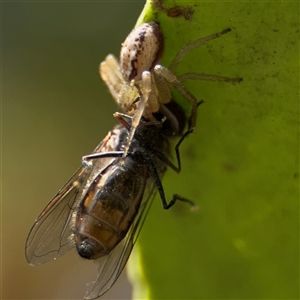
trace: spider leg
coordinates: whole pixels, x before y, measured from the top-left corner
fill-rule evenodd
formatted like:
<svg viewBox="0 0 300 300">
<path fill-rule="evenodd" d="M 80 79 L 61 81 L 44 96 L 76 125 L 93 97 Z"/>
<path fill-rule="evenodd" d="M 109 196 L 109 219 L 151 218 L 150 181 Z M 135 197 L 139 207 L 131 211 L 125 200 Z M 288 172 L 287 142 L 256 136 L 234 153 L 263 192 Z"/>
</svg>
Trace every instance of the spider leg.
<svg viewBox="0 0 300 300">
<path fill-rule="evenodd" d="M 201 73 L 203 74 L 197 73 L 184 73 L 184 74 L 177 76 L 178 80 L 182 82 L 189 79 L 192 80 L 198 80 L 209 81 L 222 82 L 235 83 L 239 83 L 243 81 L 243 79 L 241 78 L 233 78 L 221 76 L 213 74 L 207 74 Z"/>
<path fill-rule="evenodd" d="M 176 70 L 178 65 L 184 56 L 196 48 L 197 48 L 205 44 L 209 41 L 217 38 L 225 34 L 230 32 L 232 30 L 229 28 L 225 29 L 220 32 L 204 37 L 192 42 L 178 52 L 178 53 L 174 58 L 169 67 L 169 69 L 173 71 L 174 73 Z"/>
<path fill-rule="evenodd" d="M 133 138 L 137 128 L 143 115 L 149 96 L 151 92 L 151 73 L 145 70 L 142 74 L 142 85 L 140 93 L 140 100 L 132 118 L 131 128 L 130 129 L 128 137 L 127 143 L 124 150 L 123 158 L 125 158 L 127 154 Z"/>
<path fill-rule="evenodd" d="M 197 104 L 198 102 L 195 96 L 190 93 L 176 76 L 168 69 L 160 65 L 155 65 L 154 70 L 158 76 L 165 78 L 165 80 L 175 87 L 174 88 L 178 90 L 187 101 L 191 104 L 192 108 L 189 127 L 188 129 L 190 130 L 194 130 L 196 125 L 197 113 Z"/>
</svg>

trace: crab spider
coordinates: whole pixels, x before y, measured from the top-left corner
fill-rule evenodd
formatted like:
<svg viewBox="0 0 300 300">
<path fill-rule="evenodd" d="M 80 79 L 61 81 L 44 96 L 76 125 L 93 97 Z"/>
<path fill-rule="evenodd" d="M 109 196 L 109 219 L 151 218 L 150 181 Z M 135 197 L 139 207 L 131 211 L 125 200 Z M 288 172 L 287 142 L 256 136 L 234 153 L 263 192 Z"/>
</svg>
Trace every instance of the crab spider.
<svg viewBox="0 0 300 300">
<path fill-rule="evenodd" d="M 182 82 L 187 79 L 195 79 L 213 81 L 221 81 L 235 83 L 241 82 L 243 78 L 230 78 L 216 75 L 192 73 L 186 73 L 178 77 L 175 74 L 178 65 L 184 56 L 191 51 L 196 48 L 231 31 L 229 28 L 222 31 L 197 40 L 189 44 L 178 52 L 168 68 L 167 68 L 158 63 L 162 57 L 164 48 L 164 38 L 159 25 L 153 22 L 143 24 L 132 31 L 127 37 L 125 41 L 122 45 L 120 56 L 120 64 L 111 53 L 100 65 L 99 70 L 101 77 L 108 87 L 113 97 L 120 108 L 125 112 L 133 115 L 131 127 L 126 148 L 124 154 L 125 157 L 128 150 L 136 129 L 140 122 L 142 116 L 151 120 L 152 114 L 159 111 L 165 115 L 173 124 L 176 129 L 176 120 L 166 108 L 164 104 L 169 103 L 172 97 L 170 88 L 173 87 L 179 91 L 182 95 L 191 105 L 191 114 L 189 118 L 188 132 L 194 131 L 196 125 L 198 101 L 195 96 L 186 89 Z"/>
</svg>

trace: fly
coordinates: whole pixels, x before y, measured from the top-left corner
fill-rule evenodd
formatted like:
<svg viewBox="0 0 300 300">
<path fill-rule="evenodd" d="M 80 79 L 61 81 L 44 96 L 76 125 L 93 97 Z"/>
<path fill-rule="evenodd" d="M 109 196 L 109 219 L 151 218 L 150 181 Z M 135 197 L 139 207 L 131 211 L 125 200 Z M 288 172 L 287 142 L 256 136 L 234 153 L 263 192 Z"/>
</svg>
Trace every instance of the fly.
<svg viewBox="0 0 300 300">
<path fill-rule="evenodd" d="M 116 113 L 115 116 L 120 122 L 95 149 L 92 154 L 83 157 L 83 165 L 71 178 L 45 208 L 36 220 L 28 236 L 26 243 L 26 259 L 32 265 L 39 265 L 60 257 L 72 248 L 76 248 L 79 255 L 87 259 L 98 259 L 98 276 L 95 282 L 90 284 L 84 299 L 96 299 L 105 293 L 114 283 L 121 273 L 129 257 L 153 198 L 154 193 L 157 188 L 165 210 L 170 208 L 177 200 L 187 202 L 194 207 L 194 203 L 178 195 L 174 195 L 172 200 L 167 204 L 161 179 L 168 165 L 177 172 L 181 171 L 178 147 L 184 138 L 181 138 L 176 148 L 179 167 L 175 166 L 168 158 L 170 154 L 169 136 L 174 134 L 169 121 L 164 117 L 158 114 L 157 121 L 149 121 L 142 119 L 131 142 L 127 155 L 123 157 L 132 118 L 124 114 Z M 181 130 L 185 126 L 181 125 Z"/>
<path fill-rule="evenodd" d="M 229 78 L 215 75 L 187 73 L 178 77 L 174 74 L 183 57 L 192 50 L 231 31 L 229 28 L 209 36 L 194 41 L 179 51 L 168 68 L 162 66 L 159 62 L 162 57 L 164 46 L 164 38 L 158 23 L 151 22 L 142 25 L 131 32 L 123 44 L 120 57 L 120 63 L 110 54 L 100 66 L 100 74 L 121 109 L 132 116 L 116 113 L 116 117 L 120 122 L 96 148 L 92 154 L 85 156 L 81 167 L 50 202 L 35 221 L 26 241 L 26 259 L 32 265 L 39 265 L 58 258 L 74 247 L 82 258 L 98 260 L 98 276 L 95 282 L 90 284 L 84 299 L 96 299 L 105 293 L 117 280 L 129 257 L 153 198 L 154 190 L 158 191 L 164 208 L 168 209 L 178 200 L 195 206 L 193 202 L 178 195 L 174 195 L 171 201 L 167 203 L 161 179 L 168 166 L 178 173 L 181 169 L 179 147 L 185 137 L 194 131 L 197 117 L 197 108 L 200 103 L 185 87 L 181 82 L 187 79 L 196 79 L 237 83 L 243 80 L 239 78 Z M 172 100 L 171 87 L 175 88 L 191 105 L 191 113 L 187 122 L 181 108 Z M 182 136 L 175 148 L 178 167 L 169 160 L 170 154 L 169 139 L 173 136 Z M 186 132 L 182 134 L 184 127 L 188 127 Z"/>
</svg>

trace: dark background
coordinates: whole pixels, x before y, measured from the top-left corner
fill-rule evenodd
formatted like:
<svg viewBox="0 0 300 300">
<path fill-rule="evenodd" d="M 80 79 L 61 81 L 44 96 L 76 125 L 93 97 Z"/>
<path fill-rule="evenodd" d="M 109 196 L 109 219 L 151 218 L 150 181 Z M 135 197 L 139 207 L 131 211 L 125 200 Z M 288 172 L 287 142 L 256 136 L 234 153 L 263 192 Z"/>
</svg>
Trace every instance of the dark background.
<svg viewBox="0 0 300 300">
<path fill-rule="evenodd" d="M 117 109 L 116 105 L 98 74 L 98 66 L 108 53 L 119 54 L 121 44 L 134 25 L 144 5 L 144 1 L 132 2 L 123 1 L 111 2 L 46 2 L 2 2 L 2 9 L 2 161 L 3 179 L 2 194 L 3 198 L 2 215 L 2 299 L 81 299 L 86 291 L 86 283 L 96 278 L 96 263 L 81 260 L 74 251 L 54 262 L 35 268 L 28 265 L 25 258 L 24 249 L 27 235 L 35 219 L 44 207 L 80 165 L 82 155 L 89 154 L 116 122 L 112 115 Z M 126 280 L 119 280 L 110 294 L 106 294 L 105 298 L 130 298 L 130 288 Z"/>
</svg>

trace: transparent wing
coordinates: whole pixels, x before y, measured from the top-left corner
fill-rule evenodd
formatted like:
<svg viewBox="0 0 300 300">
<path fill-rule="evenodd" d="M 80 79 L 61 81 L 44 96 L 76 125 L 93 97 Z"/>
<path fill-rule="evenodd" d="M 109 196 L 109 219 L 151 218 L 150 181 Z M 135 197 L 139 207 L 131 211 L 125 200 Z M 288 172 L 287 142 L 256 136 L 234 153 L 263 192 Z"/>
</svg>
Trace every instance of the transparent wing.
<svg viewBox="0 0 300 300">
<path fill-rule="evenodd" d="M 89 169 L 82 166 L 63 187 L 44 209 L 35 222 L 28 236 L 26 243 L 26 257 L 28 262 L 32 265 L 37 265 L 42 264 L 59 257 L 74 247 L 74 244 L 72 236 L 73 232 L 74 220 L 79 197 L 81 193 L 82 185 L 80 182 L 81 178 L 88 177 Z"/>
<path fill-rule="evenodd" d="M 86 300 L 90 300 L 98 298 L 111 288 L 120 275 L 131 253 L 133 247 L 138 237 L 140 231 L 150 207 L 154 197 L 155 193 L 156 187 L 154 183 L 151 178 L 148 179 L 152 182 L 147 182 L 148 187 L 145 192 L 143 199 L 138 212 L 127 234 L 121 242 L 107 255 L 98 259 L 98 276 L 95 282 L 92 282 L 87 285 L 87 292 L 84 298 Z"/>
<path fill-rule="evenodd" d="M 27 261 L 32 265 L 39 265 L 60 257 L 75 246 L 73 235 L 77 209 L 83 196 L 94 177 L 112 162 L 113 158 L 94 159 L 89 166 L 84 166 L 79 169 L 63 187 L 45 208 L 36 220 L 28 236 L 25 249 Z M 110 131 L 104 139 L 96 148 L 92 153 L 108 152 L 112 151 L 121 143 L 119 140 L 121 134 L 119 134 L 120 126 L 116 126 L 114 130 Z"/>
</svg>

